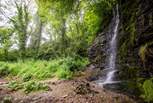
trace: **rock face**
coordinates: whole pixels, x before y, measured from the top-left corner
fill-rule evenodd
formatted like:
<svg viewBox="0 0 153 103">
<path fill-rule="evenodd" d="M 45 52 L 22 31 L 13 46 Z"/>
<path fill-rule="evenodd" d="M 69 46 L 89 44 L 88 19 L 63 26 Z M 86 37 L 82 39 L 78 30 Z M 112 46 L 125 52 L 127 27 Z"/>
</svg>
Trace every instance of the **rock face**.
<svg viewBox="0 0 153 103">
<path fill-rule="evenodd" d="M 106 56 L 105 52 L 106 48 L 105 44 L 106 42 L 106 38 L 105 33 L 100 33 L 102 34 L 99 34 L 93 43 L 91 47 L 90 47 L 88 51 L 89 57 L 90 62 L 96 66 L 96 67 L 100 68 L 104 68 L 105 60 Z"/>
<path fill-rule="evenodd" d="M 140 9 L 139 14 L 137 20 L 137 24 L 138 38 L 138 42 L 139 46 L 144 46 L 144 44 L 146 48 L 145 50 L 147 51 L 144 51 L 145 56 L 144 59 L 145 59 L 144 61 L 142 60 L 144 68 L 149 70 L 151 74 L 153 74 L 153 72 L 151 73 L 151 69 L 153 69 L 153 1 L 151 0 L 142 0 L 138 3 L 140 3 L 140 7 L 139 5 Z"/>
<path fill-rule="evenodd" d="M 137 89 L 136 84 L 137 86 L 136 82 L 137 78 L 143 77 L 144 78 L 149 78 L 153 76 L 153 0 L 118 0 L 120 11 L 120 24 L 118 37 L 118 55 L 117 59 L 118 69 L 119 70 L 118 75 L 121 81 L 122 80 L 128 82 L 129 85 L 130 83 L 130 86 L 128 86 L 129 90 L 135 90 Z M 107 49 L 106 44 L 107 40 L 106 36 L 108 27 L 107 27 L 103 29 L 102 33 L 99 33 L 99 34 L 89 49 L 89 58 L 91 62 L 99 68 L 103 69 L 105 65 L 105 60 L 106 56 L 105 52 Z"/>
<path fill-rule="evenodd" d="M 121 20 L 122 20 L 119 41 L 119 51 L 118 56 L 119 60 L 118 60 L 120 65 L 123 65 L 128 68 L 126 69 L 128 70 L 125 75 L 127 75 L 129 80 L 129 76 L 131 75 L 131 79 L 134 77 L 142 77 L 140 76 L 150 77 L 152 76 L 153 62 L 153 7 L 153 1 L 151 0 L 137 0 L 133 1 L 131 0 L 125 1 L 121 0 L 120 4 L 121 10 L 120 8 L 122 17 Z M 127 73 L 128 71 L 130 71 L 128 76 Z M 130 74 L 135 73 L 132 75 Z M 136 72 L 136 76 L 135 74 Z"/>
</svg>

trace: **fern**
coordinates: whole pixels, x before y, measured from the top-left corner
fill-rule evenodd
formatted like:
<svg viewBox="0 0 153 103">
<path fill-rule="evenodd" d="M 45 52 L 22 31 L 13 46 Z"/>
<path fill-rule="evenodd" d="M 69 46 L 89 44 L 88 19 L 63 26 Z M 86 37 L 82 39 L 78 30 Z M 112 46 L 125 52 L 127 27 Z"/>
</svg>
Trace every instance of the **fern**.
<svg viewBox="0 0 153 103">
<path fill-rule="evenodd" d="M 145 100 L 145 101 L 150 102 L 152 102 L 153 100 L 153 80 L 152 79 L 148 79 L 150 80 L 147 80 L 144 82 L 142 87 L 143 87 L 144 92 L 143 97 Z"/>
</svg>

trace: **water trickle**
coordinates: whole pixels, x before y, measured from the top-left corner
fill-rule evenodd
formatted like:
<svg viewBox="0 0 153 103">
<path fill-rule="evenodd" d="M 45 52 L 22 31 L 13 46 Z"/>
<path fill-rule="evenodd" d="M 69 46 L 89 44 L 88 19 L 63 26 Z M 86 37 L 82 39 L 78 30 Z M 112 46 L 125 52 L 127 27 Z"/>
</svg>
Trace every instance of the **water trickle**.
<svg viewBox="0 0 153 103">
<path fill-rule="evenodd" d="M 113 18 L 110 26 L 108 35 L 112 37 L 108 40 L 108 48 L 106 61 L 106 65 L 104 70 L 105 74 L 105 76 L 103 76 L 100 78 L 98 83 L 102 85 L 105 84 L 111 84 L 116 82 L 112 79 L 114 79 L 115 72 L 117 71 L 116 68 L 116 64 L 117 48 L 117 38 L 119 23 L 120 22 L 119 17 L 118 5 L 117 5 L 115 10 L 114 11 L 113 16 L 114 16 Z"/>
</svg>

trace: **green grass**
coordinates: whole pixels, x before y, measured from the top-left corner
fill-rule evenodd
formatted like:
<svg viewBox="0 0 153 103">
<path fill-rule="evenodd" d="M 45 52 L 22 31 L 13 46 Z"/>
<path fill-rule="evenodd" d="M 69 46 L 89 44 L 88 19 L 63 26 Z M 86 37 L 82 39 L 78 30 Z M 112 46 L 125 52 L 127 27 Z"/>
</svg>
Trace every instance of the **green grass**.
<svg viewBox="0 0 153 103">
<path fill-rule="evenodd" d="M 48 78 L 57 77 L 61 79 L 70 79 L 76 71 L 80 71 L 81 70 L 88 64 L 88 60 L 86 58 L 74 57 L 67 57 L 65 58 L 60 58 L 48 61 L 42 60 L 27 60 L 24 62 L 20 61 L 16 62 L 0 62 L 0 76 L 15 76 L 21 78 L 24 82 L 35 79 L 40 80 L 46 79 Z"/>
</svg>

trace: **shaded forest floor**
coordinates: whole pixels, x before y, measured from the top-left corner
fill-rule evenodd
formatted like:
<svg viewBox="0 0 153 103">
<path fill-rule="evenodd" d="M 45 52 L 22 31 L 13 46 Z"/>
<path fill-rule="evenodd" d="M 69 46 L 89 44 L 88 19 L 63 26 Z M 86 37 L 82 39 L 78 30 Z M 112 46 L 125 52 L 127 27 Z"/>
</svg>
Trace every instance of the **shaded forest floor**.
<svg viewBox="0 0 153 103">
<path fill-rule="evenodd" d="M 106 90 L 101 87 L 97 85 L 92 82 L 88 81 L 87 78 L 92 75 L 93 71 L 92 69 L 87 69 L 86 71 L 81 73 L 81 75 L 71 80 L 59 80 L 55 78 L 49 80 L 41 81 L 43 83 L 49 86 L 49 90 L 47 91 L 40 91 L 34 92 L 27 94 L 21 91 L 13 91 L 5 86 L 6 82 L 7 83 L 9 82 L 2 79 L 0 79 L 0 101 L 3 103 L 136 103 L 134 100 L 125 95 L 118 93 L 112 92 L 108 90 Z"/>
</svg>

